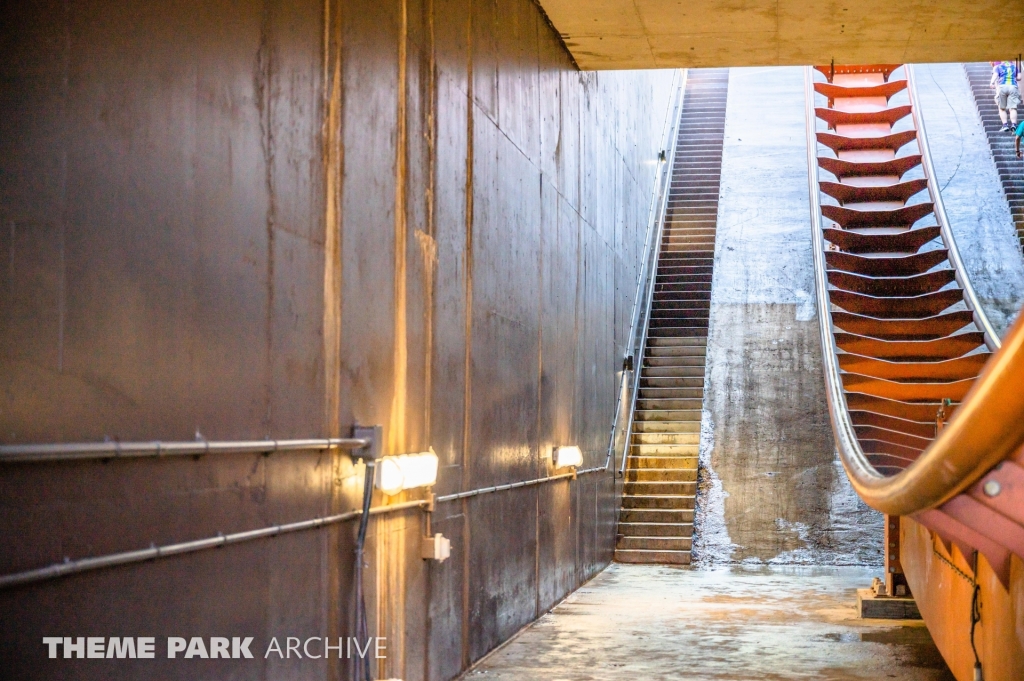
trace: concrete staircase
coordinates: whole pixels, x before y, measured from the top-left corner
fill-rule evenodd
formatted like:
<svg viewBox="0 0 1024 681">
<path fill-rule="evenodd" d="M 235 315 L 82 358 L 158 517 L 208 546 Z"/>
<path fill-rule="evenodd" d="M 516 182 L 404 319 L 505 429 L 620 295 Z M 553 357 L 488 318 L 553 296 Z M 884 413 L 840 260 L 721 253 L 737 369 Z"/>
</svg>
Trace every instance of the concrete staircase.
<svg viewBox="0 0 1024 681">
<path fill-rule="evenodd" d="M 628 458 L 615 557 L 621 563 L 689 564 L 692 541 L 708 325 L 728 78 L 728 69 L 691 69 L 688 73 L 647 338 L 641 370 L 640 392 L 633 417 L 633 434 Z"/>
<path fill-rule="evenodd" d="M 1024 162 L 1016 159 L 1014 149 L 1014 134 L 1000 131 L 1001 124 L 994 98 L 994 92 L 989 87 L 991 68 L 987 61 L 977 63 L 965 63 L 964 67 L 972 90 L 977 108 L 985 129 L 992 155 L 998 170 L 1004 192 L 1009 204 L 1011 215 L 1017 231 L 1019 242 L 1024 250 Z M 1018 110 L 1018 121 L 1024 120 L 1024 111 Z"/>
</svg>

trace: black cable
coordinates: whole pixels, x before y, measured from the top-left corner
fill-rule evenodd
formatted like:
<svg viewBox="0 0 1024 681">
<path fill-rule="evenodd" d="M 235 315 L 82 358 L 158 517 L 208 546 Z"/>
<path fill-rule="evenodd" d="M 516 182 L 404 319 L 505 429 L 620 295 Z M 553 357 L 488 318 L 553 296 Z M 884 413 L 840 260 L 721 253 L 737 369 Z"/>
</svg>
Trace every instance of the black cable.
<svg viewBox="0 0 1024 681">
<path fill-rule="evenodd" d="M 356 609 L 356 624 L 357 654 L 353 668 L 355 681 L 372 681 L 372 675 L 368 661 L 362 655 L 358 654 L 360 640 L 367 640 L 367 650 L 369 650 L 369 637 L 362 576 L 363 568 L 363 552 L 371 507 L 375 466 L 375 462 L 371 460 L 366 460 L 365 465 L 362 513 L 360 519 L 355 550 L 355 568 L 354 572 Z"/>
<path fill-rule="evenodd" d="M 982 667 L 975 643 L 975 632 L 976 626 L 981 619 L 980 606 L 980 585 L 975 581 L 973 583 L 974 588 L 972 597 L 971 612 L 970 643 L 975 658 L 974 671 L 974 681 L 983 681 Z M 975 553 L 975 580 L 977 573 L 977 553 Z"/>
</svg>

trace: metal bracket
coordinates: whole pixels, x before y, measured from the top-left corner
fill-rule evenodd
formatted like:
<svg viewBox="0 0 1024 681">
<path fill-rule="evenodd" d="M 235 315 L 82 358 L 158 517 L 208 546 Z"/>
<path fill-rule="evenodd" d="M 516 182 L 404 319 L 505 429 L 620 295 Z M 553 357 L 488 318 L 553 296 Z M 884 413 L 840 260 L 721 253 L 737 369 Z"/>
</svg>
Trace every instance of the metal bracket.
<svg viewBox="0 0 1024 681">
<path fill-rule="evenodd" d="M 354 425 L 352 431 L 353 438 L 369 440 L 369 444 L 363 448 L 351 450 L 351 456 L 355 459 L 377 460 L 382 456 L 381 452 L 383 439 L 383 431 L 382 426 L 378 425 L 370 426 L 364 426 Z"/>
</svg>

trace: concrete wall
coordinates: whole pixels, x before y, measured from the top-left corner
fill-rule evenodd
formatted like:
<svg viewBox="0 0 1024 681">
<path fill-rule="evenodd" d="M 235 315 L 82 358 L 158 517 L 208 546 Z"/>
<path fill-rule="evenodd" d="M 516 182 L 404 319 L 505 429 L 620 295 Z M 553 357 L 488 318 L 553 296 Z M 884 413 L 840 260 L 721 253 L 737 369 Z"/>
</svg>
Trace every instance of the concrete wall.
<svg viewBox="0 0 1024 681">
<path fill-rule="evenodd" d="M 833 564 L 876 564 L 881 562 L 882 517 L 862 504 L 851 489 L 835 452 L 826 401 L 814 287 L 807 171 L 803 73 L 799 67 L 731 69 L 728 96 L 705 389 L 705 431 L 702 435 L 702 469 L 698 504 L 695 562 L 705 565 L 731 562 Z"/>
<path fill-rule="evenodd" d="M 580 74 L 538 8 L 528 0 L 392 0 L 388 2 L 185 2 L 172 5 L 95 0 L 81 3 L 5 3 L 0 41 L 0 225 L 0 442 L 289 438 L 345 434 L 353 423 L 382 424 L 390 453 L 434 448 L 441 459 L 438 494 L 542 476 L 553 444 L 582 445 L 588 466 L 602 464 L 672 79 L 670 72 Z M 269 637 L 352 635 L 352 524 L 0 592 L 0 666 L 6 679 L 338 678 L 347 672 L 340 662 L 262 659 Z M 453 556 L 441 565 L 418 558 L 422 519 L 415 510 L 372 523 L 366 583 L 372 631 L 389 639 L 379 677 L 449 679 L 587 579 L 611 559 L 615 520 L 614 479 L 602 474 L 439 506 L 433 529 L 452 538 Z M 228 454 L 190 459 L 0 467 L 0 572 L 312 518 L 357 507 L 362 473 L 344 456 L 304 452 L 266 456 Z M 47 661 L 42 636 L 254 636 L 255 661 Z"/>
<path fill-rule="evenodd" d="M 948 218 L 971 281 L 991 323 L 999 333 L 1005 333 L 1024 303 L 1024 263 L 1007 203 L 968 81 L 962 63 L 916 65 L 915 69 L 920 104 L 928 135 L 935 168 Z"/>
</svg>

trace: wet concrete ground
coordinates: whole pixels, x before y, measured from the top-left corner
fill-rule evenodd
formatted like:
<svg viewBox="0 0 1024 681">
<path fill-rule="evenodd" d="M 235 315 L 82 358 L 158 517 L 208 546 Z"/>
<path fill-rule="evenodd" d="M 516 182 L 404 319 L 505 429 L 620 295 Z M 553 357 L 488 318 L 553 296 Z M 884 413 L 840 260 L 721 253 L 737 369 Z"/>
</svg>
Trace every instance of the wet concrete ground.
<svg viewBox="0 0 1024 681">
<path fill-rule="evenodd" d="M 855 589 L 869 584 L 876 569 L 857 567 L 731 567 L 704 571 L 671 567 L 614 564 L 469 672 L 465 679 L 571 681 L 637 679 L 703 679 L 775 681 L 805 679 L 838 681 L 896 679 L 902 681 L 953 681 L 923 624 L 857 619 Z"/>
</svg>

